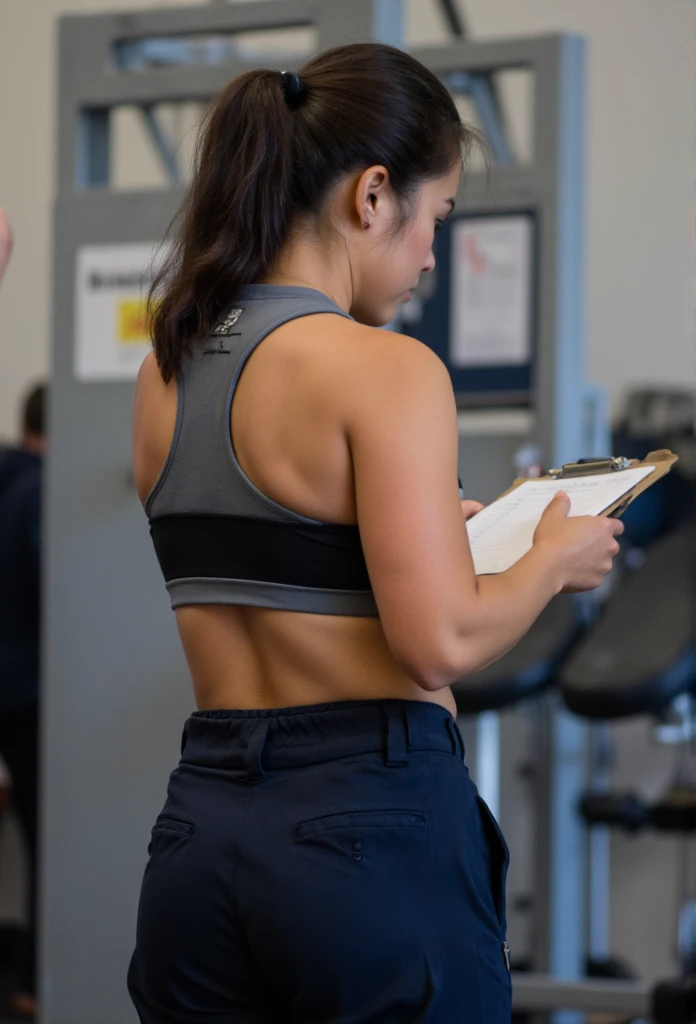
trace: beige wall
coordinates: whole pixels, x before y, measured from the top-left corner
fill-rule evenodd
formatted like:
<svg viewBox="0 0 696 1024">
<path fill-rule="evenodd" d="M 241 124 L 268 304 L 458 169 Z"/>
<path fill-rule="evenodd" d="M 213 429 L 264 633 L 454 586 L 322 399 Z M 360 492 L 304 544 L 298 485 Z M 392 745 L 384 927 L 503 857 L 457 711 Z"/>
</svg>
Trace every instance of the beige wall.
<svg viewBox="0 0 696 1024">
<path fill-rule="evenodd" d="M 588 373 L 617 397 L 626 385 L 648 382 L 694 383 L 693 309 L 694 65 L 696 54 L 695 5 L 689 0 L 468 0 L 464 5 L 474 39 L 565 30 L 584 33 L 590 41 L 588 179 Z M 16 232 L 16 250 L 0 295 L 0 438 L 13 432 L 19 394 L 35 377 L 47 374 L 49 365 L 51 228 L 50 217 L 54 167 L 55 21 L 60 13 L 143 7 L 141 0 L 0 0 L 0 202 L 7 206 Z M 446 39 L 441 13 L 430 0 L 409 0 L 408 38 L 423 44 Z M 164 4 L 151 0 L 146 6 L 171 6 L 176 0 Z"/>
<path fill-rule="evenodd" d="M 176 0 L 141 2 L 137 0 L 0 0 L 0 203 L 7 208 L 15 232 L 15 250 L 0 292 L 0 440 L 15 432 L 19 398 L 26 385 L 49 372 L 51 324 L 50 291 L 52 198 L 54 193 L 56 81 L 56 19 L 60 14 L 184 5 Z"/>
</svg>

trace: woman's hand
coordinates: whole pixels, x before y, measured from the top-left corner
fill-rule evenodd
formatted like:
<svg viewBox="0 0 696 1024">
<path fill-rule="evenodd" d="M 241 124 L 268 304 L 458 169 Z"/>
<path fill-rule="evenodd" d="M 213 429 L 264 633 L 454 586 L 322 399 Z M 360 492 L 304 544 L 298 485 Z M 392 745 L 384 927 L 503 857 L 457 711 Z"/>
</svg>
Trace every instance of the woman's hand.
<svg viewBox="0 0 696 1024">
<path fill-rule="evenodd" d="M 567 494 L 561 491 L 557 493 L 544 512 L 534 534 L 534 543 L 545 542 L 555 546 L 555 557 L 562 574 L 564 592 L 571 593 L 597 588 L 611 568 L 613 559 L 620 549 L 616 539 L 624 530 L 623 524 L 617 519 L 599 516 L 587 516 L 569 517 L 571 502 Z"/>
<path fill-rule="evenodd" d="M 482 503 L 472 500 L 464 500 L 460 502 L 465 521 L 468 521 L 485 507 Z"/>
</svg>

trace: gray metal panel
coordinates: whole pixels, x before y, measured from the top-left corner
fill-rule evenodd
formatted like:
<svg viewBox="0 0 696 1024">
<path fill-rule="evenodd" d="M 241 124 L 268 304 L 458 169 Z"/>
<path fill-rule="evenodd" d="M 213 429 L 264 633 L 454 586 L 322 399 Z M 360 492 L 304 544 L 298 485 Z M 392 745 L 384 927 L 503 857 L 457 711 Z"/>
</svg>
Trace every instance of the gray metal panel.
<svg viewBox="0 0 696 1024">
<path fill-rule="evenodd" d="M 585 204 L 585 42 L 577 37 L 565 36 L 559 38 L 554 57 L 555 88 L 537 88 L 536 130 L 542 166 L 554 167 L 554 186 L 553 221 L 548 227 L 548 240 L 551 244 L 551 253 L 542 253 L 542 259 L 547 261 L 541 272 L 546 292 L 542 297 L 542 317 L 553 332 L 554 344 L 545 349 L 538 380 L 538 431 L 549 465 L 559 465 L 576 458 L 583 440 L 581 416 L 569 414 L 569 409 L 579 412 L 583 404 L 584 376 L 584 226 Z"/>
<path fill-rule="evenodd" d="M 147 37 L 240 32 L 316 25 L 320 49 L 352 41 L 377 39 L 400 47 L 403 43 L 404 20 L 402 0 L 352 0 L 349 4 L 328 0 L 266 0 L 257 2 L 86 16 L 65 16 L 59 22 L 59 64 L 62 74 L 59 108 L 59 189 L 63 191 L 96 183 L 91 176 L 75 169 L 78 152 L 77 128 L 86 111 L 105 112 L 117 105 L 208 100 L 235 76 L 259 66 L 259 60 L 236 60 L 212 67 L 175 68 L 133 72 L 118 69 L 111 50 L 117 41 Z M 290 70 L 296 62 L 289 61 Z"/>
<path fill-rule="evenodd" d="M 151 100 L 179 97 L 192 89 L 191 99 L 201 95 L 199 81 L 210 82 L 210 68 L 191 68 L 183 74 L 179 67 L 173 75 L 166 70 L 120 74 L 113 59 L 112 46 L 115 42 L 146 37 L 225 33 L 317 24 L 318 4 L 309 0 L 265 0 L 265 3 L 239 3 L 97 15 L 68 15 L 60 19 L 61 69 L 67 73 L 62 84 L 63 98 L 95 106 L 135 101 L 133 96 L 144 95 Z"/>
<path fill-rule="evenodd" d="M 125 972 L 132 942 L 139 880 L 144 865 L 149 829 L 162 802 L 168 773 L 176 762 L 183 719 L 193 708 L 189 679 L 143 513 L 132 485 L 129 427 L 133 388 L 132 383 L 82 384 L 73 378 L 74 298 L 74 254 L 81 243 L 149 241 L 160 236 L 171 212 L 170 199 L 150 193 L 113 198 L 96 195 L 59 202 L 55 219 L 54 350 L 47 521 L 43 695 L 43 756 L 42 839 L 43 851 L 41 954 L 43 1020 L 82 1024 L 120 1024 L 135 1017 L 125 990 Z"/>
<path fill-rule="evenodd" d="M 545 36 L 492 40 L 477 42 L 461 41 L 442 46 L 410 49 L 411 54 L 438 74 L 448 71 L 466 70 L 471 73 L 530 66 L 543 66 L 544 61 L 552 54 L 562 36 L 552 33 Z"/>
<path fill-rule="evenodd" d="M 556 167 L 556 193 L 551 222 L 544 227 L 554 254 L 542 252 L 542 318 L 549 345 L 540 361 L 537 388 L 537 436 L 548 465 L 561 465 L 583 451 L 584 370 L 584 265 L 585 45 L 583 40 L 571 36 L 560 38 L 556 54 L 556 88 L 552 92 L 539 88 L 537 122 L 540 145 L 544 144 L 543 159 L 552 159 L 539 122 L 550 125 L 550 143 Z M 559 977 L 577 978 L 583 975 L 585 943 L 586 836 L 577 808 L 586 779 L 586 725 L 558 708 L 550 724 L 550 770 L 541 806 L 545 815 L 546 849 L 551 852 L 548 874 L 538 878 L 539 886 L 547 882 L 549 925 L 545 938 L 548 970 Z M 563 1018 L 568 1024 L 578 1016 L 566 1013 Z"/>
</svg>

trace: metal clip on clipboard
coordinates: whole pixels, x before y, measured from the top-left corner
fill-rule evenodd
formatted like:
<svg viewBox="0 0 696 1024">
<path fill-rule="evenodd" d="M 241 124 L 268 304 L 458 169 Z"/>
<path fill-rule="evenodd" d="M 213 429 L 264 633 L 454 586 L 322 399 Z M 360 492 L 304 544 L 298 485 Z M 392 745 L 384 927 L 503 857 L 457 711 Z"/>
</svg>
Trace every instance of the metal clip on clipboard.
<svg viewBox="0 0 696 1024">
<path fill-rule="evenodd" d="M 657 450 L 649 453 L 644 460 L 633 460 L 623 457 L 613 457 L 581 459 L 574 463 L 565 464 L 561 469 L 551 469 L 546 476 L 557 481 L 585 475 L 611 473 L 648 464 L 655 466 L 653 473 L 632 490 L 609 511 L 603 514 L 613 517 L 619 517 L 636 497 L 670 471 L 673 465 L 678 461 L 678 457 L 668 450 Z"/>
<path fill-rule="evenodd" d="M 586 459 L 581 459 L 573 463 L 564 464 L 561 469 L 549 469 L 548 476 L 553 479 L 561 479 L 586 475 L 592 475 L 623 470 L 630 468 L 632 464 L 630 460 L 622 456 L 613 457 Z"/>
<path fill-rule="evenodd" d="M 587 459 L 581 459 L 574 463 L 564 464 L 562 468 L 549 470 L 548 476 L 556 481 L 580 476 L 610 473 L 627 469 L 631 467 L 631 461 L 623 456 L 618 457 L 611 457 Z M 618 519 L 634 498 L 630 494 L 614 508 L 607 516 Z"/>
<path fill-rule="evenodd" d="M 678 460 L 678 456 L 666 449 L 649 452 L 643 460 L 614 457 L 582 459 L 565 465 L 560 469 L 551 470 L 543 476 L 532 479 L 517 478 L 509 488 L 498 497 L 503 498 L 512 493 L 517 488 L 525 485 L 532 486 L 550 481 L 557 482 L 562 490 L 564 479 L 568 480 L 579 477 L 600 474 L 608 475 L 630 469 L 648 468 L 649 472 L 636 484 L 625 492 L 623 496 L 607 507 L 602 515 L 619 516 L 633 500 L 667 474 Z"/>
</svg>

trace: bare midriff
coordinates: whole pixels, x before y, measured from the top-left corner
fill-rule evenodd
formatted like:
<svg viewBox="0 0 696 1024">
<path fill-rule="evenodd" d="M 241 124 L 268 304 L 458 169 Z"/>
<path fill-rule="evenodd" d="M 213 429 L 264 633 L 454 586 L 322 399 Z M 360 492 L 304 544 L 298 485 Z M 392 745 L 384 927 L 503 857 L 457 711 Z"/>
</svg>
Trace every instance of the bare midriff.
<svg viewBox="0 0 696 1024">
<path fill-rule="evenodd" d="M 364 618 L 320 615 L 234 606 L 191 606 L 177 609 L 177 623 L 193 681 L 196 703 L 200 710 L 229 708 L 246 709 L 287 707 L 348 700 L 379 699 L 423 700 L 439 704 L 456 716 L 455 702 L 450 687 L 432 693 L 423 689 L 403 671 L 392 656 L 378 618 Z"/>
</svg>

